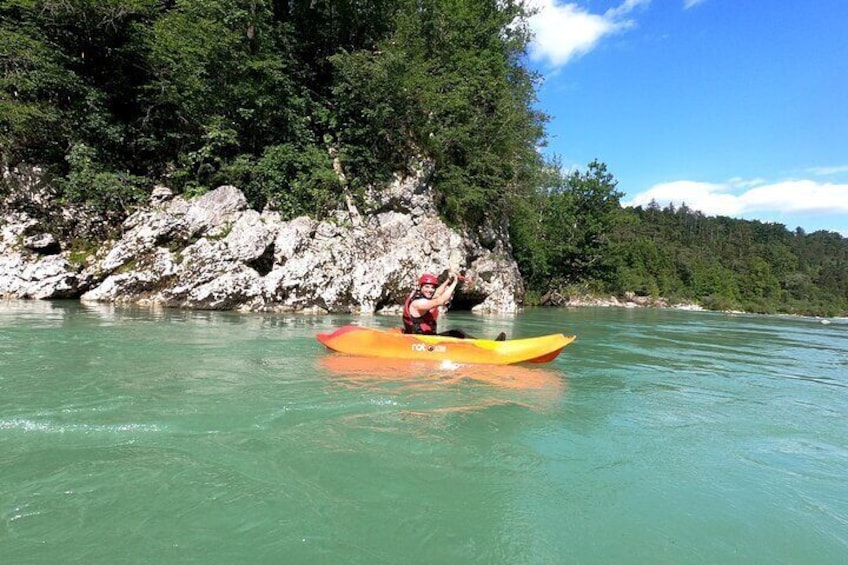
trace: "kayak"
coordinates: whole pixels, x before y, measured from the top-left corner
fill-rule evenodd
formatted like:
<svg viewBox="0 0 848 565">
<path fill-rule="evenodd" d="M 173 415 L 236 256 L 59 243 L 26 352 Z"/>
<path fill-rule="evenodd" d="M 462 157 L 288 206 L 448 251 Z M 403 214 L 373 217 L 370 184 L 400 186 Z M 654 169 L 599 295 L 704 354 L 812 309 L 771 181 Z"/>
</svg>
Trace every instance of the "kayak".
<svg viewBox="0 0 848 565">
<path fill-rule="evenodd" d="M 384 358 L 419 360 L 443 360 L 458 363 L 479 363 L 503 365 L 526 362 L 535 363 L 546 363 L 556 358 L 565 346 L 574 341 L 575 337 L 555 334 L 523 339 L 499 341 L 484 339 L 463 339 L 445 336 L 431 335 L 407 334 L 396 331 L 388 331 L 351 325 L 347 325 L 329 333 L 318 333 L 316 339 L 331 350 L 350 355 Z"/>
</svg>

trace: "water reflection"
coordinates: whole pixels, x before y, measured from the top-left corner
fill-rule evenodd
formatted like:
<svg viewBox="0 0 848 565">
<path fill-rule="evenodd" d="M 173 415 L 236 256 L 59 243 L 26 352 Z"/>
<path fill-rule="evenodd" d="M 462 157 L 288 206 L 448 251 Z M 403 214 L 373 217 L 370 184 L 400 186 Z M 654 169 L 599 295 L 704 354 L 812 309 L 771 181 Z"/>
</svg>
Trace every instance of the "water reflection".
<svg viewBox="0 0 848 565">
<path fill-rule="evenodd" d="M 427 391 L 442 393 L 449 391 L 451 387 L 468 386 L 474 387 L 476 392 L 474 406 L 464 406 L 463 409 L 511 403 L 524 405 L 534 409 L 543 410 L 551 409 L 561 400 L 567 388 L 567 381 L 561 373 L 548 368 L 511 365 L 456 364 L 448 362 L 432 362 L 348 356 L 339 354 L 328 354 L 317 358 L 316 363 L 318 370 L 345 386 L 390 390 L 397 394 Z"/>
</svg>

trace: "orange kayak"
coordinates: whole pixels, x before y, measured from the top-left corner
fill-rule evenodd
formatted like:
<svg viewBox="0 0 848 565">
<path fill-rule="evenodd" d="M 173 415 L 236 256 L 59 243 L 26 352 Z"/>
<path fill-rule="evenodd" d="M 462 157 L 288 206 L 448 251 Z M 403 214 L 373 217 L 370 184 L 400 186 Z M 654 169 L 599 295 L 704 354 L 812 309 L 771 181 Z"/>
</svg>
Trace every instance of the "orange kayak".
<svg viewBox="0 0 848 565">
<path fill-rule="evenodd" d="M 498 341 L 483 339 L 461 339 L 447 336 L 404 334 L 396 331 L 388 331 L 350 325 L 339 328 L 331 333 L 318 333 L 317 340 L 333 351 L 353 355 L 383 358 L 450 361 L 456 363 L 479 363 L 505 365 L 524 362 L 539 363 L 549 362 L 558 356 L 563 348 L 574 340 L 576 336 L 566 336 L 562 334 L 554 334 L 524 339 Z"/>
</svg>

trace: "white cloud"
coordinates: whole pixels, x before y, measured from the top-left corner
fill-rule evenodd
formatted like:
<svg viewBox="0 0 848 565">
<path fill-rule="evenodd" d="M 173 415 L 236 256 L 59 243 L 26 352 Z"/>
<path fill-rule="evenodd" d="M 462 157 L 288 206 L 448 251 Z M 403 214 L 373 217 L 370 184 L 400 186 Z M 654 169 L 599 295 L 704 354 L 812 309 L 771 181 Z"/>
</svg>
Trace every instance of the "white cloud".
<svg viewBox="0 0 848 565">
<path fill-rule="evenodd" d="M 742 206 L 737 196 L 725 193 L 729 189 L 729 185 L 688 181 L 684 180 L 658 184 L 643 192 L 636 194 L 630 202 L 625 202 L 624 206 L 645 206 L 654 201 L 662 207 L 672 204 L 678 206 L 684 203 L 691 209 L 699 210 L 708 215 L 739 215 L 742 211 Z"/>
<path fill-rule="evenodd" d="M 757 187 L 740 195 L 739 199 L 743 204 L 744 210 L 749 212 L 766 211 L 775 211 L 783 213 L 802 213 L 825 214 L 848 213 L 848 184 L 817 183 L 811 180 L 791 180 Z"/>
<path fill-rule="evenodd" d="M 702 3 L 705 0 L 684 0 L 684 9 L 689 9 Z"/>
<path fill-rule="evenodd" d="M 605 17 L 610 18 L 616 18 L 625 16 L 640 6 L 649 4 L 651 0 L 625 0 L 622 4 L 617 7 L 611 8 L 605 13 Z"/>
<path fill-rule="evenodd" d="M 720 184 L 689 181 L 679 181 L 658 184 L 643 192 L 637 194 L 628 202 L 624 202 L 625 206 L 645 206 L 653 200 L 662 207 L 672 203 L 676 206 L 685 203 L 689 208 L 701 211 L 707 215 L 719 215 L 732 216 L 776 213 L 787 214 L 848 214 L 848 184 L 821 183 L 811 180 L 790 180 L 771 183 L 760 181 L 747 182 L 740 179 L 733 179 L 727 183 Z M 746 187 L 743 192 L 735 195 L 729 191 Z"/>
<path fill-rule="evenodd" d="M 734 177 L 729 180 L 728 183 L 732 188 L 737 189 L 745 189 L 768 183 L 765 179 L 760 178 L 750 179 L 746 179 L 739 177 Z"/>
<path fill-rule="evenodd" d="M 563 66 L 574 59 L 594 49 L 601 40 L 634 24 L 625 17 L 638 6 L 648 3 L 651 0 L 628 0 L 602 14 L 592 14 L 575 3 L 558 4 L 556 0 L 530 0 L 529 4 L 539 11 L 528 21 L 535 37 L 530 46 L 530 56 L 532 60 L 548 64 L 554 68 Z"/>
<path fill-rule="evenodd" d="M 827 176 L 848 173 L 848 165 L 841 165 L 843 166 L 819 167 L 811 168 L 807 170 L 809 173 L 820 176 Z"/>
</svg>

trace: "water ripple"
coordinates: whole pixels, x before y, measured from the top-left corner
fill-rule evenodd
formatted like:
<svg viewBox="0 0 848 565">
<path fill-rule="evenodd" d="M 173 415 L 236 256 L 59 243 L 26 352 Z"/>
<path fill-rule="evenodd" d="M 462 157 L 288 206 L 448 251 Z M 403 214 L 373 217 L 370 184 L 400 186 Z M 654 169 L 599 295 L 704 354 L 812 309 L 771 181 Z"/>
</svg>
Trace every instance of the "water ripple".
<svg viewBox="0 0 848 565">
<path fill-rule="evenodd" d="M 71 433 L 96 434 L 147 433 L 154 433 L 163 431 L 163 427 L 153 424 L 126 423 L 105 425 L 99 424 L 85 424 L 81 423 L 69 424 L 63 424 L 47 421 L 39 421 L 27 419 L 15 418 L 0 420 L 0 430 L 9 431 L 35 432 L 60 434 Z"/>
</svg>

